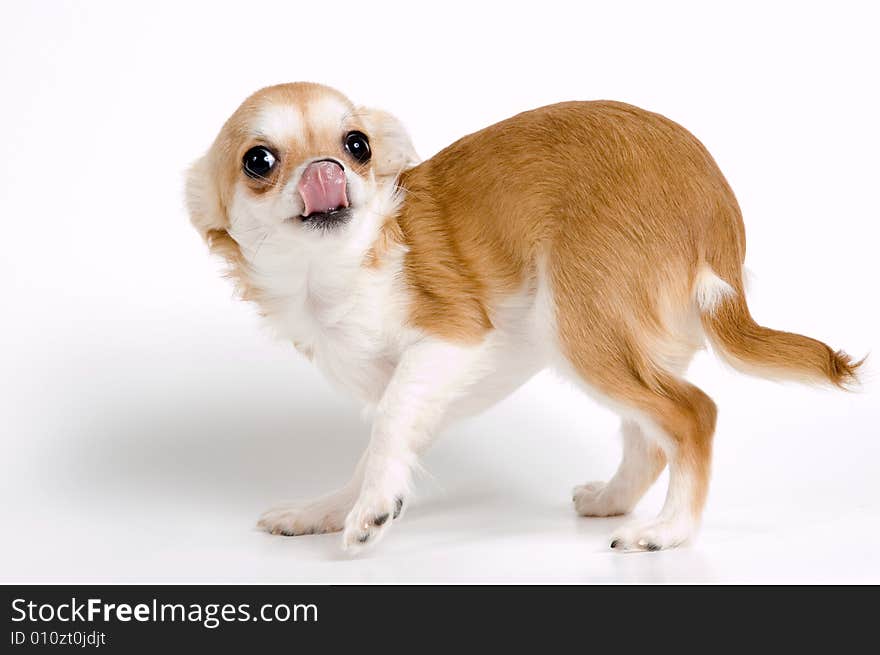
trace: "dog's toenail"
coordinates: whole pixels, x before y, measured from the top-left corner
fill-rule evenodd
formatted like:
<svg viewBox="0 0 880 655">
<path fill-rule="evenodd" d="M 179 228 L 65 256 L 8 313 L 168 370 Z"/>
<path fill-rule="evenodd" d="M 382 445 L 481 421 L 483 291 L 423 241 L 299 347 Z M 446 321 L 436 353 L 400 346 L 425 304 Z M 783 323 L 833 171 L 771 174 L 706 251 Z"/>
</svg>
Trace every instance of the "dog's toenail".
<svg viewBox="0 0 880 655">
<path fill-rule="evenodd" d="M 389 513 L 385 513 L 381 515 L 374 518 L 373 523 L 376 526 L 381 526 L 387 521 L 389 517 Z"/>
<path fill-rule="evenodd" d="M 369 534 L 362 534 L 358 539 L 359 543 L 366 543 L 369 539 Z"/>
<path fill-rule="evenodd" d="M 648 551 L 657 551 L 661 549 L 662 548 L 658 545 L 653 543 L 647 543 L 645 547 Z"/>
<path fill-rule="evenodd" d="M 404 503 L 403 498 L 397 496 L 396 501 L 396 505 L 395 510 L 393 516 L 394 520 L 398 518 L 401 512 Z"/>
<path fill-rule="evenodd" d="M 611 542 L 610 547 L 610 548 L 615 549 L 620 545 L 620 541 L 619 539 L 615 539 Z"/>
</svg>

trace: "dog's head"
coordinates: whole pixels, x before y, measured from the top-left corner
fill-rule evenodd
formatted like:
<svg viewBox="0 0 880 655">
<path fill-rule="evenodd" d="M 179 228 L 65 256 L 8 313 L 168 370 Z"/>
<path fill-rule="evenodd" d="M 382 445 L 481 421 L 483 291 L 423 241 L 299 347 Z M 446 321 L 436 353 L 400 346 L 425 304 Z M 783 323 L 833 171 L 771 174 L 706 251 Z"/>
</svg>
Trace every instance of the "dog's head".
<svg viewBox="0 0 880 655">
<path fill-rule="evenodd" d="M 356 107 L 343 94 L 319 84 L 293 83 L 264 88 L 247 99 L 226 122 L 208 153 L 191 167 L 187 181 L 186 196 L 192 222 L 205 239 L 231 238 L 245 249 L 253 237 L 307 245 L 345 239 L 358 232 L 392 198 L 398 173 L 418 162 L 416 155 L 402 124 L 386 112 Z"/>
</svg>

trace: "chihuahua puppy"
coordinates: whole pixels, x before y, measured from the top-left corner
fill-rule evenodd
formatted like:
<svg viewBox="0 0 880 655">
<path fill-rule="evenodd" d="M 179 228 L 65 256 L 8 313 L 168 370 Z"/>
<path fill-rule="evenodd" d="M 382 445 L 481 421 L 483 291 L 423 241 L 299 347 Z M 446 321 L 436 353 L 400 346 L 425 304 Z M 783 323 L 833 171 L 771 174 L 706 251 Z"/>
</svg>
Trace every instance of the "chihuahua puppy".
<svg viewBox="0 0 880 655">
<path fill-rule="evenodd" d="M 581 515 L 602 517 L 629 513 L 667 464 L 670 469 L 668 494 L 658 518 L 623 526 L 609 541 L 613 549 L 652 551 L 681 545 L 694 535 L 706 500 L 716 408 L 712 399 L 682 377 L 692 356 L 707 340 L 724 360 L 749 374 L 847 386 L 860 363 L 812 338 L 758 326 L 747 308 L 743 280 L 745 232 L 737 200 L 711 156 L 693 135 L 663 116 L 615 101 L 567 102 L 527 111 L 463 138 L 421 164 L 401 123 L 388 113 L 356 106 L 338 91 L 313 83 L 294 83 L 264 88 L 247 99 L 227 121 L 209 151 L 190 168 L 186 194 L 192 222 L 214 252 L 224 258 L 243 298 L 254 302 L 281 339 L 289 340 L 333 381 L 374 409 L 370 441 L 350 482 L 338 491 L 312 501 L 286 505 L 265 512 L 258 524 L 271 533 L 293 535 L 342 531 L 344 548 L 354 551 L 377 542 L 401 516 L 418 456 L 447 423 L 485 409 L 549 366 L 622 416 L 623 459 L 610 482 L 589 482 L 573 490 L 574 507 Z"/>
</svg>

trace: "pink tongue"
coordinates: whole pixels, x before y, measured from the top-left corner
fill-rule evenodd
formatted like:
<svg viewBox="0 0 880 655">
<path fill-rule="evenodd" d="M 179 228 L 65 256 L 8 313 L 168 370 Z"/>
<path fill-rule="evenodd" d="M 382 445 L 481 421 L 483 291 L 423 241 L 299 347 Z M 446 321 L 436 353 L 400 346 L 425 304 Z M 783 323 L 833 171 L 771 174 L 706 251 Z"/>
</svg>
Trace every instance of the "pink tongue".
<svg viewBox="0 0 880 655">
<path fill-rule="evenodd" d="M 304 171 L 298 185 L 298 190 L 305 204 L 303 216 L 307 217 L 314 213 L 323 213 L 349 206 L 346 191 L 346 180 L 342 168 L 336 163 L 329 161 L 319 161 L 311 164 Z"/>
</svg>

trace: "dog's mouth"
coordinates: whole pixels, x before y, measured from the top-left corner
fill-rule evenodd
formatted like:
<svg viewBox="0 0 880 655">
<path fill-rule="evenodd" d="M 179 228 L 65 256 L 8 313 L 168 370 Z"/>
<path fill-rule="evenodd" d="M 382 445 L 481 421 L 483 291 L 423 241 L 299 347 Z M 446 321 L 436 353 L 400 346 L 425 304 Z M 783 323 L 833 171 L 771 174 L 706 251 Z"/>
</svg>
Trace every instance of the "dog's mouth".
<svg viewBox="0 0 880 655">
<path fill-rule="evenodd" d="M 301 216 L 302 221 L 313 223 L 330 224 L 344 221 L 350 215 L 349 202 L 347 194 L 347 183 L 344 170 L 341 164 L 334 160 L 326 159 L 313 162 L 307 166 L 303 172 L 298 185 L 298 189 L 304 204 L 304 210 Z"/>
<path fill-rule="evenodd" d="M 347 207 L 324 212 L 314 212 L 308 215 L 300 215 L 300 220 L 303 224 L 314 227 L 329 228 L 346 223 L 351 216 L 351 209 Z"/>
</svg>

